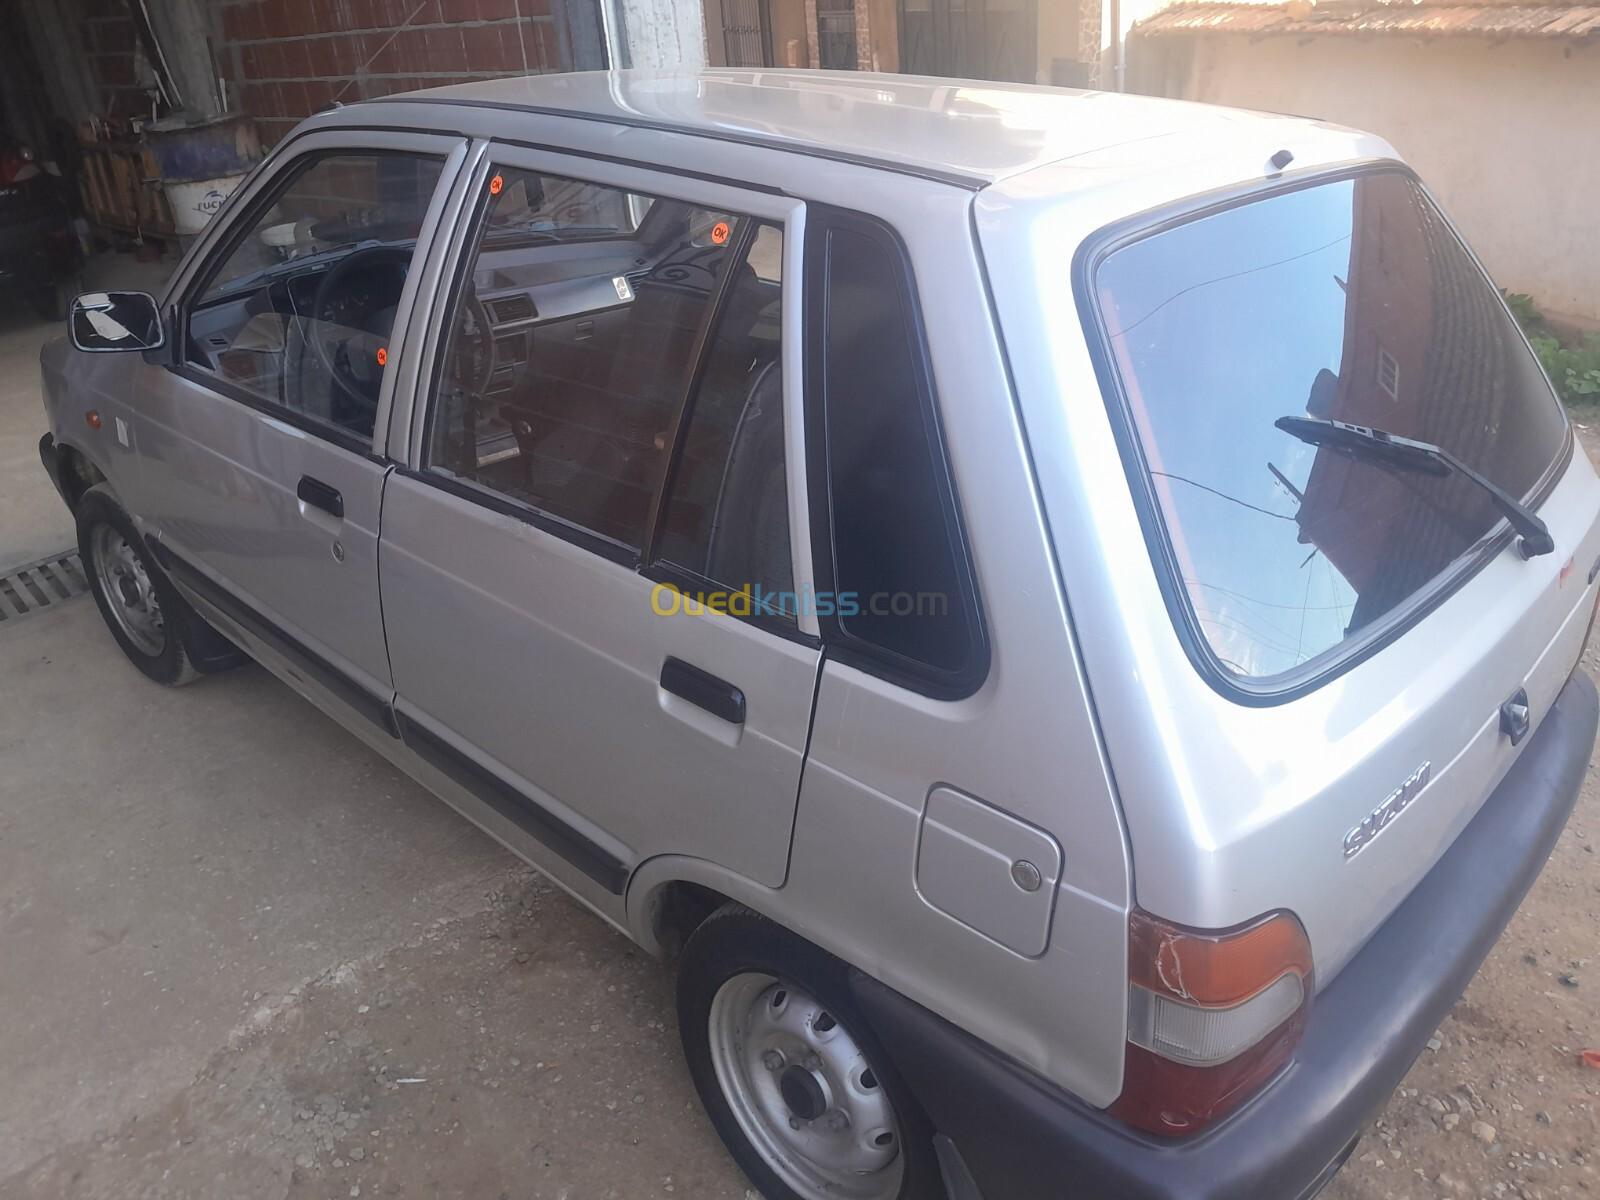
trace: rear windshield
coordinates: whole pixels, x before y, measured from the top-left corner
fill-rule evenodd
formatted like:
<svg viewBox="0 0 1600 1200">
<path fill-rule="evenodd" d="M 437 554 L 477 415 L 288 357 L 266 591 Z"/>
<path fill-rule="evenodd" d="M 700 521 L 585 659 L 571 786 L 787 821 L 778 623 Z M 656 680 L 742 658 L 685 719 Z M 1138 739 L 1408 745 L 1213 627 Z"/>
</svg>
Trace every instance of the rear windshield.
<svg viewBox="0 0 1600 1200">
<path fill-rule="evenodd" d="M 1503 520 L 1485 492 L 1460 474 L 1399 465 L 1353 450 L 1311 444 L 1274 425 L 1282 417 L 1329 419 L 1380 429 L 1442 446 L 1519 499 L 1537 490 L 1565 443 L 1566 416 L 1498 296 L 1431 202 L 1408 175 L 1396 170 L 1336 180 L 1271 195 L 1163 229 L 1110 252 L 1094 272 L 1093 287 L 1176 570 L 1203 638 L 1227 672 L 1255 681 L 1306 671 L 1472 562 Z"/>
</svg>

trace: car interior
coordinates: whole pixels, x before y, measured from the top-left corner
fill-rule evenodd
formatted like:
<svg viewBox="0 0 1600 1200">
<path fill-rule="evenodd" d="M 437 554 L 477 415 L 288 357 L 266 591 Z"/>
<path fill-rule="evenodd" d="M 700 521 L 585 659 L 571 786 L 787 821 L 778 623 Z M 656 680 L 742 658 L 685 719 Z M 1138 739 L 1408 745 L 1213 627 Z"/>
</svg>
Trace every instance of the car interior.
<svg viewBox="0 0 1600 1200">
<path fill-rule="evenodd" d="M 628 549 L 639 550 L 685 387 L 695 386 L 663 516 L 662 556 L 704 579 L 787 590 L 791 579 L 782 426 L 781 318 L 782 229 L 721 211 L 530 172 L 495 173 L 473 260 L 453 305 L 429 438 L 431 471 L 514 499 Z M 438 168 L 433 159 L 375 155 L 325 157 L 296 175 L 207 281 L 189 312 L 187 362 L 300 417 L 368 439 L 372 432 L 392 327 Z M 726 272 L 732 272 L 715 330 L 704 331 L 713 297 Z M 689 380 L 702 337 L 708 348 L 698 380 Z"/>
<path fill-rule="evenodd" d="M 761 225 L 752 252 L 733 263 L 740 217 L 687 204 L 535 175 L 506 172 L 458 305 L 433 428 L 430 465 L 637 550 L 642 545 L 649 508 L 711 299 L 725 271 L 733 274 L 688 417 L 664 518 L 663 552 L 698 575 L 737 584 L 790 578 L 782 436 L 781 341 L 781 229 Z M 768 561 L 752 564 L 750 546 Z M 751 539 L 756 521 L 765 533 Z"/>
</svg>

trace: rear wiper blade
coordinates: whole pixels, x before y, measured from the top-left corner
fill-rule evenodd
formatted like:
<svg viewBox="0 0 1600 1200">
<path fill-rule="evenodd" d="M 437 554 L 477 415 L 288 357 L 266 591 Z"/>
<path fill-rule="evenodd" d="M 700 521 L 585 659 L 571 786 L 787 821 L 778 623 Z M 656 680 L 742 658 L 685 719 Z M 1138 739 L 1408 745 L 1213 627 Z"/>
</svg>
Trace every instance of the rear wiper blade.
<svg viewBox="0 0 1600 1200">
<path fill-rule="evenodd" d="M 1276 427 L 1302 441 L 1315 445 L 1329 445 L 1370 455 L 1398 466 L 1419 467 L 1441 475 L 1453 470 L 1482 488 L 1520 536 L 1519 549 L 1525 559 L 1554 552 L 1554 541 L 1545 524 L 1532 510 L 1443 447 L 1374 428 L 1337 421 L 1297 416 L 1284 416 L 1274 422 Z"/>
</svg>

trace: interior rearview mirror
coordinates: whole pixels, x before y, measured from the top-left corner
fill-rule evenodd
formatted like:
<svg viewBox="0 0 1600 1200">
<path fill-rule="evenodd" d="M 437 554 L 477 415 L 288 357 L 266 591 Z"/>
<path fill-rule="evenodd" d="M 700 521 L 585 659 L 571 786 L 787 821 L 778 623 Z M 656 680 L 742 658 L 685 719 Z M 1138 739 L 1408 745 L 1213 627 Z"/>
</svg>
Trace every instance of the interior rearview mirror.
<svg viewBox="0 0 1600 1200">
<path fill-rule="evenodd" d="M 68 321 L 71 340 L 77 349 L 88 352 L 144 351 L 160 348 L 165 342 L 165 333 L 157 304 L 152 296 L 143 292 L 91 292 L 80 295 L 73 301 Z"/>
</svg>

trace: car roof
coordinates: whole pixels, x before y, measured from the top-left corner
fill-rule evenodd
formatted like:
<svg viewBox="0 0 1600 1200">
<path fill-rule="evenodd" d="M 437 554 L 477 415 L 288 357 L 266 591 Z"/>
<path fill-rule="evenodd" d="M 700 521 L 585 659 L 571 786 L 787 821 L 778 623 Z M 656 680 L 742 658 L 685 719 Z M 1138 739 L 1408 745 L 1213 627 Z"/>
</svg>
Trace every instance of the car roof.
<svg viewBox="0 0 1600 1200">
<path fill-rule="evenodd" d="M 505 78 L 394 95 L 370 103 L 412 103 L 518 110 L 678 132 L 859 162 L 978 189 L 1052 163 L 1142 141 L 1203 134 L 1208 142 L 1262 138 L 1300 120 L 1198 104 L 1123 94 L 875 73 L 831 71 L 709 69 L 701 70 L 586 72 Z"/>
</svg>

